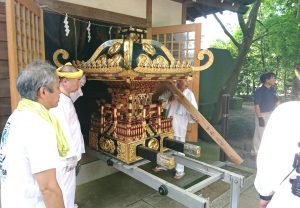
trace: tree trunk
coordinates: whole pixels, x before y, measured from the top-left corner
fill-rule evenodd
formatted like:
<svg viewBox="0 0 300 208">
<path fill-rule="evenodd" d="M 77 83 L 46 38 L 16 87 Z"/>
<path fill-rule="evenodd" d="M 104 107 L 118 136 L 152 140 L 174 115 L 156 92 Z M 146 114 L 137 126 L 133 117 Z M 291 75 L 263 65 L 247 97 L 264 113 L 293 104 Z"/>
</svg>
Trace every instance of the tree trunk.
<svg viewBox="0 0 300 208">
<path fill-rule="evenodd" d="M 257 0 L 253 5 L 253 6 L 249 14 L 249 16 L 247 24 L 241 24 L 241 22 L 240 21 L 240 26 L 243 32 L 243 39 L 241 45 L 238 50 L 238 55 L 235 62 L 234 67 L 232 74 L 225 84 L 222 90 L 219 95 L 219 97 L 216 108 L 215 115 L 213 119 L 214 124 L 215 123 L 219 123 L 221 121 L 222 115 L 222 108 L 221 103 L 222 95 L 225 94 L 229 94 L 232 96 L 237 85 L 239 76 L 241 71 L 242 71 L 247 55 L 248 52 L 252 43 L 255 29 L 256 25 L 256 22 L 259 9 L 262 0 Z"/>
<path fill-rule="evenodd" d="M 299 18 L 300 16 L 300 0 L 298 0 L 298 5 L 297 14 L 297 18 Z"/>
</svg>

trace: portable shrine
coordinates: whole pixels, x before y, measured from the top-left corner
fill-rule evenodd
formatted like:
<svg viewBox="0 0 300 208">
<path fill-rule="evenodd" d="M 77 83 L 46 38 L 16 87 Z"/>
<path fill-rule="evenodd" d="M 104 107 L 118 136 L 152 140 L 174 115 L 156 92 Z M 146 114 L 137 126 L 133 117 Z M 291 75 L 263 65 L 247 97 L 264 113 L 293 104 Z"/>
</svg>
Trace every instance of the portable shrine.
<svg viewBox="0 0 300 208">
<path fill-rule="evenodd" d="M 201 150 L 199 146 L 193 144 L 180 142 L 173 139 L 172 118 L 167 117 L 160 102 L 153 98 L 158 89 L 162 87 L 179 96 L 179 100 L 194 117 L 198 118 L 199 123 L 233 161 L 239 164 L 243 161 L 223 138 L 203 116 L 198 112 L 175 86 L 174 81 L 191 77 L 196 72 L 207 69 L 213 63 L 213 54 L 207 50 L 199 51 L 198 60 L 203 60 L 207 56 L 205 64 L 198 67 L 194 67 L 186 61 L 181 62 L 176 60 L 165 46 L 154 40 L 144 39 L 145 30 L 132 28 L 126 28 L 121 31 L 122 39 L 109 40 L 100 45 L 88 61 L 73 61 L 73 65 L 83 70 L 88 80 L 94 80 L 103 82 L 110 86 L 108 90 L 111 95 L 111 102 L 99 102 L 97 115 L 91 116 L 91 124 L 89 132 L 88 152 L 127 174 L 158 190 L 161 195 L 166 195 L 189 207 L 207 207 L 208 201 L 200 196 L 194 196 L 195 192 L 219 179 L 231 184 L 232 196 L 231 203 L 233 208 L 238 206 L 238 195 L 243 182 L 243 177 L 185 156 L 181 156 L 171 153 L 175 151 L 184 153 L 193 157 L 200 157 Z M 189 189 L 189 191 L 183 190 L 137 167 L 145 163 L 143 159 L 154 162 L 168 169 L 173 169 L 177 161 L 194 170 L 213 176 Z M 64 58 L 68 58 L 68 53 L 60 48 L 55 53 L 53 58 L 59 67 L 57 56 L 62 54 Z"/>
</svg>

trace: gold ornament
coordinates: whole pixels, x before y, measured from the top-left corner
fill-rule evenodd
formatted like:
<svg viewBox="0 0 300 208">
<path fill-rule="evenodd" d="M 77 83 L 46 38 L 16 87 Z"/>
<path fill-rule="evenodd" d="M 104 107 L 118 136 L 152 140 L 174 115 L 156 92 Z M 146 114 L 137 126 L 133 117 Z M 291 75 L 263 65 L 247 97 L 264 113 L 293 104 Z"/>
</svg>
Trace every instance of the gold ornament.
<svg viewBox="0 0 300 208">
<path fill-rule="evenodd" d="M 146 43 L 142 43 L 142 47 L 143 51 L 152 56 L 156 54 L 156 51 L 154 47 L 150 44 Z"/>
<path fill-rule="evenodd" d="M 108 53 L 108 54 L 112 56 L 114 54 L 119 52 L 121 48 L 121 43 L 120 42 L 116 42 L 109 48 Z"/>
</svg>

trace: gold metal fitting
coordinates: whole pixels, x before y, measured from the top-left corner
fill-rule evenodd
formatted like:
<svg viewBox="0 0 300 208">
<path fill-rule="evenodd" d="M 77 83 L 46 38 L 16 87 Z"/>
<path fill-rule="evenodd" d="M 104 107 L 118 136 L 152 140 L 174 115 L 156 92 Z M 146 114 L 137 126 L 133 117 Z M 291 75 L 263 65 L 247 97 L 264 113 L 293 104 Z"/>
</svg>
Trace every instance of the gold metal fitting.
<svg viewBox="0 0 300 208">
<path fill-rule="evenodd" d="M 168 169 L 172 169 L 175 168 L 176 164 L 176 160 L 174 156 L 170 156 L 162 153 L 158 153 L 157 156 L 157 164 L 160 166 L 164 167 Z"/>
<path fill-rule="evenodd" d="M 155 138 L 151 138 L 153 139 L 150 139 L 148 143 L 148 147 L 152 149 L 157 151 L 159 148 L 159 141 Z"/>
<path fill-rule="evenodd" d="M 200 157 L 201 155 L 201 147 L 199 146 L 187 143 L 185 143 L 184 146 L 184 153 L 191 156 L 196 157 Z"/>
</svg>

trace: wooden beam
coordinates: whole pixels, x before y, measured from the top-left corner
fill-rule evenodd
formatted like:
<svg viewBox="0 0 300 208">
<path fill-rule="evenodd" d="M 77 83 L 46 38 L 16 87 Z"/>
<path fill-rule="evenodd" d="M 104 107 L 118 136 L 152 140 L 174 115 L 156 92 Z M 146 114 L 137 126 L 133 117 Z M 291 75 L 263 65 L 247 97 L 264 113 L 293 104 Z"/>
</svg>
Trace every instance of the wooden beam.
<svg viewBox="0 0 300 208">
<path fill-rule="evenodd" d="M 212 7 L 235 12 L 239 10 L 240 5 L 239 3 L 231 4 L 224 1 L 222 4 L 220 1 L 221 0 L 198 0 L 196 4 L 204 5 Z"/>
<path fill-rule="evenodd" d="M 16 82 L 19 69 L 17 57 L 17 49 L 16 38 L 15 7 L 15 2 L 12 0 L 6 0 L 6 23 L 7 29 L 6 29 L 9 34 L 7 34 L 7 43 L 8 53 L 9 69 L 10 85 L 11 105 L 11 110 L 13 110 L 16 108 L 20 97 L 18 92 L 16 88 Z"/>
<path fill-rule="evenodd" d="M 147 24 L 147 28 L 151 28 L 152 26 L 152 0 L 147 0 L 146 7 L 146 16 Z"/>
<path fill-rule="evenodd" d="M 147 26 L 147 19 L 143 18 L 136 17 L 108 11 L 94 8 L 75 4 L 65 2 L 49 0 L 37 0 L 40 4 L 42 6 L 46 6 L 45 9 L 49 8 L 50 10 L 54 10 L 61 13 L 66 13 L 70 15 L 91 20 L 91 19 L 111 23 L 122 25 L 127 25 L 136 26 L 144 28 L 148 27 Z"/>
<path fill-rule="evenodd" d="M 166 82 L 165 81 L 164 86 L 174 94 L 178 95 L 178 100 L 187 110 L 198 122 L 200 125 L 220 147 L 229 158 L 236 164 L 240 165 L 243 161 L 243 160 L 236 152 L 227 142 L 217 131 L 205 118 L 187 99 L 177 87 L 171 82 Z"/>
<path fill-rule="evenodd" d="M 182 3 L 187 0 L 170 0 L 172 1 L 180 3 Z"/>
<path fill-rule="evenodd" d="M 182 24 L 186 24 L 186 21 L 187 17 L 186 19 L 187 15 L 187 8 L 186 3 L 183 2 L 182 5 L 182 15 L 181 22 Z"/>
<path fill-rule="evenodd" d="M 40 16 L 41 15 L 40 13 L 41 11 L 39 5 L 38 7 L 38 3 L 37 5 L 34 0 L 18 0 L 19 3 L 27 8 L 28 9 L 29 7 L 31 12 L 32 11 L 36 16 Z"/>
<path fill-rule="evenodd" d="M 187 20 L 193 21 L 191 22 L 195 22 L 195 17 L 191 16 L 190 13 L 187 12 L 187 16 L 186 14 Z"/>
</svg>

